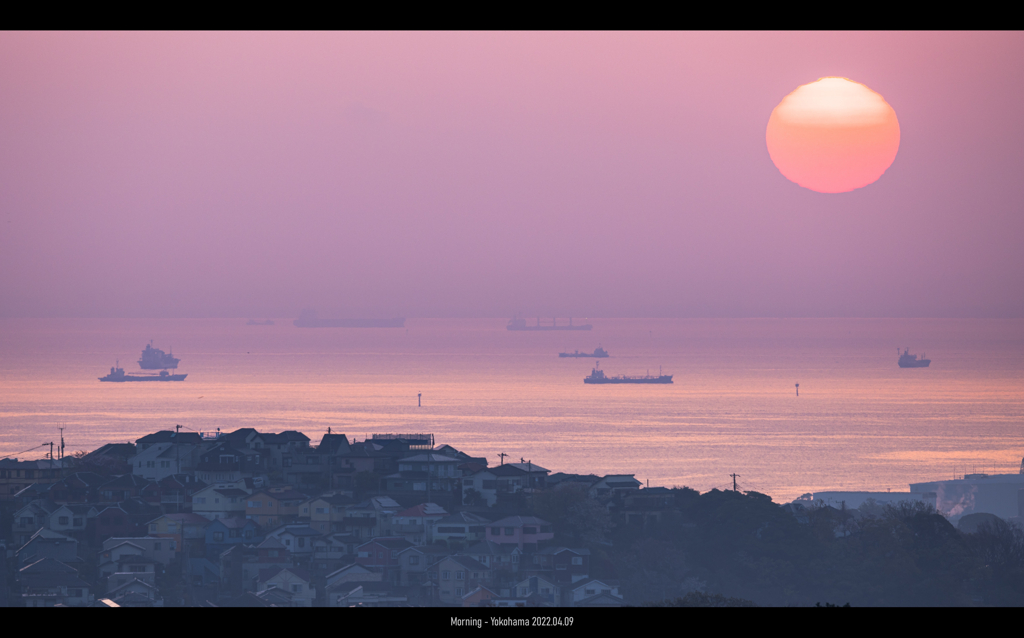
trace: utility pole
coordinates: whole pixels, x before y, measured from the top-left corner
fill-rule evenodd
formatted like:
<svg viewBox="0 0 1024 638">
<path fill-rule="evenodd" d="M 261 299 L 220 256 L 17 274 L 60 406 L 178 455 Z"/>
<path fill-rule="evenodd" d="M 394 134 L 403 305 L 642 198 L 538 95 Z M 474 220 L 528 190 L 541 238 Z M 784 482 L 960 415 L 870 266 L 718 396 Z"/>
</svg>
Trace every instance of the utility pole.
<svg viewBox="0 0 1024 638">
<path fill-rule="evenodd" d="M 66 428 L 66 424 L 62 424 L 59 428 L 60 432 L 60 446 L 59 450 L 60 468 L 60 475 L 62 479 L 64 475 L 64 461 L 63 463 L 64 456 L 64 452 L 65 444 L 63 434 L 64 429 Z"/>
<path fill-rule="evenodd" d="M 734 492 L 738 492 L 738 490 L 736 480 L 740 475 L 734 473 L 730 475 L 732 477 L 733 481 L 733 490 Z"/>
<path fill-rule="evenodd" d="M 505 457 L 510 456 L 504 453 L 499 453 L 498 456 L 499 456 L 501 460 L 500 465 L 503 465 L 504 459 Z"/>
<path fill-rule="evenodd" d="M 418 393 L 418 407 L 422 407 L 421 399 L 422 397 L 422 393 Z"/>
</svg>

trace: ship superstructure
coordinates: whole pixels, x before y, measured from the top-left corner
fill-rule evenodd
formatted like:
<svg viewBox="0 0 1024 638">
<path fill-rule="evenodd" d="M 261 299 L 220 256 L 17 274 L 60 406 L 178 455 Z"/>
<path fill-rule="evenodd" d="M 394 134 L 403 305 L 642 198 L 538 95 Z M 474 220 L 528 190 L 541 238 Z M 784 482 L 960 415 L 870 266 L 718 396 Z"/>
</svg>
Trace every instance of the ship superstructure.
<svg viewBox="0 0 1024 638">
<path fill-rule="evenodd" d="M 930 364 L 930 360 L 926 358 L 926 354 L 922 353 L 919 358 L 914 354 L 910 354 L 908 348 L 905 348 L 903 352 L 899 357 L 898 362 L 899 367 L 904 368 L 911 368 L 928 367 Z M 898 355 L 899 353 L 899 349 L 897 349 Z"/>
<path fill-rule="evenodd" d="M 642 376 L 633 376 L 621 375 L 612 377 L 606 375 L 603 371 L 599 369 L 599 364 L 596 364 L 590 375 L 584 378 L 584 384 L 673 384 L 672 375 L 663 375 L 659 369 L 659 376 L 654 376 L 649 374 Z"/>
<path fill-rule="evenodd" d="M 148 370 L 173 369 L 177 368 L 180 359 L 173 357 L 173 353 L 168 354 L 160 349 L 152 347 L 152 340 L 142 352 L 138 361 L 140 368 Z"/>
</svg>

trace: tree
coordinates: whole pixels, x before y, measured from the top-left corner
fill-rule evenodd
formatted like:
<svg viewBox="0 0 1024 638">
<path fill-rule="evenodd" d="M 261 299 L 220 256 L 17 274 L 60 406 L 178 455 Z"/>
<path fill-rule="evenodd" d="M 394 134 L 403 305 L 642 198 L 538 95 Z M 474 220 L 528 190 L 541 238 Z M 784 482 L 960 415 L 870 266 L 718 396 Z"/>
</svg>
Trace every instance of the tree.
<svg viewBox="0 0 1024 638">
<path fill-rule="evenodd" d="M 611 521 L 607 509 L 589 496 L 586 486 L 576 483 L 565 483 L 553 489 L 537 493 L 533 496 L 533 511 L 535 515 L 552 523 L 555 535 L 561 542 L 586 545 L 603 542 L 611 526 Z"/>
</svg>

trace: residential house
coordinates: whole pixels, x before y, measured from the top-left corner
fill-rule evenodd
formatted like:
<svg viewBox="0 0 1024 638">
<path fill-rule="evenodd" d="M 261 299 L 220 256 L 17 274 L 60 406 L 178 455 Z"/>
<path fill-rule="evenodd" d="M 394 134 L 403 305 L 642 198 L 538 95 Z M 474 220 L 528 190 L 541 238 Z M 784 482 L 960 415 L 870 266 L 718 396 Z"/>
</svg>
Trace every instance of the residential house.
<svg viewBox="0 0 1024 638">
<path fill-rule="evenodd" d="M 478 587 L 491 585 L 492 576 L 490 567 L 468 556 L 455 555 L 443 557 L 428 569 L 428 580 L 436 584 L 436 600 L 443 605 L 462 605 L 464 596 Z"/>
<path fill-rule="evenodd" d="M 110 538 L 103 542 L 100 560 L 101 564 L 107 560 L 115 560 L 120 546 L 127 544 L 141 549 L 142 555 L 153 559 L 165 566 L 174 559 L 176 550 L 171 541 L 165 538 L 145 536 L 117 538 Z"/>
<path fill-rule="evenodd" d="M 546 547 L 529 554 L 526 564 L 522 565 L 522 570 L 535 575 L 541 575 L 563 587 L 589 578 L 590 562 L 590 551 L 584 548 L 578 549 L 572 549 L 564 547 Z"/>
<path fill-rule="evenodd" d="M 587 579 L 578 583 L 571 588 L 565 602 L 567 606 L 622 606 L 623 598 L 619 592 L 618 581 L 591 579 Z"/>
<path fill-rule="evenodd" d="M 635 495 L 642 488 L 643 483 L 635 478 L 633 474 L 625 474 L 623 475 L 608 475 L 602 478 L 590 486 L 588 490 L 588 495 L 592 498 L 600 500 L 612 499 L 617 500 L 623 499 L 627 496 Z"/>
<path fill-rule="evenodd" d="M 483 607 L 490 606 L 491 601 L 499 596 L 495 591 L 483 586 L 479 586 L 474 589 L 463 596 L 462 603 L 462 607 Z"/>
<path fill-rule="evenodd" d="M 97 510 L 93 505 L 71 504 L 65 504 L 56 508 L 47 518 L 47 526 L 50 530 L 65 534 L 81 537 L 86 533 L 88 519 L 98 514 Z"/>
<path fill-rule="evenodd" d="M 325 587 L 327 604 L 330 608 L 339 606 L 354 589 L 360 585 L 368 583 L 380 583 L 383 579 L 383 575 L 356 564 L 349 564 L 328 574 L 325 579 Z M 349 606 L 353 603 L 349 602 L 343 606 Z"/>
<path fill-rule="evenodd" d="M 232 545 L 241 544 L 253 544 L 260 536 L 260 529 L 253 520 L 236 517 L 221 518 L 211 521 L 204 529 L 204 541 L 206 549 L 206 556 L 210 558 L 218 556 Z"/>
<path fill-rule="evenodd" d="M 62 461 L 56 460 L 42 460 L 20 461 L 16 458 L 5 458 L 0 460 L 0 503 L 14 500 L 14 496 L 30 485 L 39 483 L 46 484 L 52 483 L 60 478 Z"/>
<path fill-rule="evenodd" d="M 354 505 L 347 506 L 345 510 L 345 518 L 335 526 L 337 532 L 356 535 L 362 538 L 373 538 L 379 536 L 392 536 L 391 526 L 393 515 L 403 509 L 398 502 L 387 496 L 376 496 Z"/>
<path fill-rule="evenodd" d="M 461 472 L 458 468 L 462 461 L 454 458 L 433 453 L 413 455 L 398 461 L 398 472 L 384 477 L 386 491 L 394 493 L 419 493 L 424 496 L 428 489 L 428 476 L 431 491 L 438 494 L 455 492 L 461 480 Z"/>
<path fill-rule="evenodd" d="M 205 482 L 196 480 L 192 474 L 175 474 L 161 479 L 157 484 L 160 491 L 160 505 L 165 513 L 182 513 L 192 511 L 192 496 L 196 492 L 208 486 Z"/>
<path fill-rule="evenodd" d="M 323 534 L 343 531 L 348 507 L 357 503 L 349 496 L 340 494 L 328 494 L 310 499 L 307 503 L 302 504 L 301 508 L 308 513 L 309 525 Z M 376 522 L 376 517 L 369 517 L 375 526 Z M 299 517 L 305 518 L 304 514 Z"/>
<path fill-rule="evenodd" d="M 200 446 L 205 441 L 199 433 L 174 431 L 165 430 L 150 434 L 142 437 L 136 440 L 135 445 L 137 453 L 159 444 L 168 444 L 192 446 Z"/>
<path fill-rule="evenodd" d="M 244 518 L 246 513 L 246 504 L 251 491 L 247 489 L 245 481 L 236 481 L 228 483 L 214 483 L 192 494 L 192 512 L 211 520 L 235 517 Z"/>
<path fill-rule="evenodd" d="M 400 537 L 378 537 L 356 547 L 356 563 L 373 571 L 381 573 L 385 582 L 397 584 L 400 579 L 400 571 L 399 552 L 413 545 L 405 539 Z"/>
<path fill-rule="evenodd" d="M 247 497 L 246 502 L 245 517 L 255 521 L 260 527 L 270 529 L 287 522 L 297 519 L 300 506 L 307 499 L 306 495 L 288 487 L 271 487 L 258 491 Z"/>
<path fill-rule="evenodd" d="M 436 521 L 433 525 L 433 532 L 431 538 L 432 542 L 443 541 L 451 548 L 464 548 L 482 541 L 486 539 L 486 527 L 490 524 L 490 520 L 474 513 L 463 511 Z"/>
<path fill-rule="evenodd" d="M 46 490 L 46 497 L 57 503 L 94 503 L 100 499 L 98 492 L 99 486 L 110 481 L 110 477 L 101 475 L 91 472 L 77 472 L 51 484 Z"/>
<path fill-rule="evenodd" d="M 120 607 L 163 607 L 163 601 L 157 588 L 153 585 L 141 579 L 137 578 L 116 586 L 107 592 L 106 596 Z"/>
<path fill-rule="evenodd" d="M 555 583 L 541 576 L 531 576 L 518 582 L 512 587 L 513 595 L 518 598 L 534 598 L 534 606 L 538 602 L 544 606 L 560 606 L 562 598 L 561 588 Z"/>
<path fill-rule="evenodd" d="M 220 442 L 210 449 L 200 452 L 195 474 L 197 479 L 208 484 L 239 481 L 240 479 L 260 477 L 265 479 L 267 469 L 266 456 L 255 450 L 239 450 L 224 442 Z"/>
<path fill-rule="evenodd" d="M 552 525 L 548 522 L 536 517 L 511 516 L 496 521 L 487 526 L 486 540 L 501 544 L 513 544 L 522 549 L 536 550 L 541 543 L 551 541 L 554 537 Z"/>
<path fill-rule="evenodd" d="M 327 534 L 313 540 L 313 555 L 310 566 L 318 572 L 325 573 L 335 570 L 344 565 L 351 563 L 355 555 L 355 547 L 364 541 L 350 534 Z"/>
<path fill-rule="evenodd" d="M 427 581 L 426 574 L 430 566 L 436 563 L 442 558 L 452 554 L 451 550 L 441 545 L 429 545 L 423 546 L 409 547 L 399 551 L 398 555 L 399 563 L 399 585 L 406 587 L 423 585 Z"/>
<path fill-rule="evenodd" d="M 501 544 L 489 541 L 484 541 L 466 549 L 461 552 L 490 567 L 496 576 L 502 574 L 504 578 L 512 577 L 508 575 L 518 573 L 524 561 L 523 557 L 525 553 L 521 547 L 511 544 Z"/>
<path fill-rule="evenodd" d="M 318 531 L 303 523 L 294 523 L 280 526 L 266 534 L 266 538 L 274 538 L 281 542 L 288 550 L 295 560 L 308 560 L 313 556 L 314 548 L 313 541 L 321 535 Z"/>
<path fill-rule="evenodd" d="M 139 451 L 129 459 L 132 474 L 151 481 L 160 481 L 170 476 L 182 474 L 194 474 L 201 445 L 195 444 L 177 444 L 173 442 L 163 442 L 151 445 Z"/>
<path fill-rule="evenodd" d="M 203 556 L 206 535 L 205 528 L 212 523 L 205 517 L 189 513 L 174 513 L 163 515 L 150 521 L 147 526 L 149 536 L 167 538 L 175 542 L 174 547 L 180 551 L 187 546 L 191 556 Z"/>
<path fill-rule="evenodd" d="M 126 537 L 134 535 L 137 530 L 129 513 L 120 505 L 96 505 L 98 511 L 96 515 L 88 518 L 86 522 L 87 528 L 86 535 L 93 545 L 98 545 L 112 537 Z"/>
<path fill-rule="evenodd" d="M 44 558 L 52 558 L 62 563 L 73 566 L 79 564 L 78 549 L 79 542 L 72 537 L 43 528 L 35 532 L 25 544 L 15 551 L 15 566 L 23 567 Z"/>
<path fill-rule="evenodd" d="M 486 468 L 463 477 L 462 484 L 462 505 L 493 507 L 497 502 L 498 486 L 497 475 Z"/>
<path fill-rule="evenodd" d="M 413 507 L 394 513 L 391 518 L 391 535 L 403 537 L 413 545 L 429 544 L 433 542 L 432 533 L 437 522 L 447 517 L 448 513 L 445 509 L 434 503 L 422 503 Z"/>
<path fill-rule="evenodd" d="M 39 529 L 46 527 L 50 514 L 60 506 L 47 499 L 35 499 L 13 513 L 12 535 L 16 546 L 24 545 Z"/>
<path fill-rule="evenodd" d="M 140 554 L 129 552 L 117 553 L 117 560 L 104 564 L 101 574 L 105 574 L 107 598 L 112 591 L 125 584 L 137 579 L 155 587 L 156 572 L 163 569 L 156 560 Z M 123 550 L 123 546 L 118 547 Z"/>
<path fill-rule="evenodd" d="M 258 587 L 259 592 L 275 589 L 291 594 L 291 607 L 312 607 L 315 596 L 315 589 L 311 583 L 311 578 L 308 570 L 291 567 L 270 567 L 259 574 Z"/>
<path fill-rule="evenodd" d="M 19 569 L 16 576 L 22 592 L 22 605 L 26 607 L 52 607 L 59 605 L 68 607 L 87 606 L 94 600 L 90 584 L 81 579 L 76 568 L 51 557 L 46 557 L 32 562 Z"/>
</svg>

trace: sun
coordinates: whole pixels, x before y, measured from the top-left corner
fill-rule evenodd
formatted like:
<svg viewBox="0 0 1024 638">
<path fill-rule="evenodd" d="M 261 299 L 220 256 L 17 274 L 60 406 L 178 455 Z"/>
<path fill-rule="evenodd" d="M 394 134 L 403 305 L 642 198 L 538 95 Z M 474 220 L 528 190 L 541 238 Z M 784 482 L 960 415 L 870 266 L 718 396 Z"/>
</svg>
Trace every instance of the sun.
<svg viewBox="0 0 1024 638">
<path fill-rule="evenodd" d="M 862 84 L 840 77 L 826 77 L 799 87 L 783 99 L 771 114 L 766 131 L 766 142 L 771 159 L 782 175 L 800 186 L 822 193 L 842 193 L 866 186 L 878 180 L 894 161 L 900 142 L 899 124 L 894 110 L 879 94 Z"/>
</svg>

